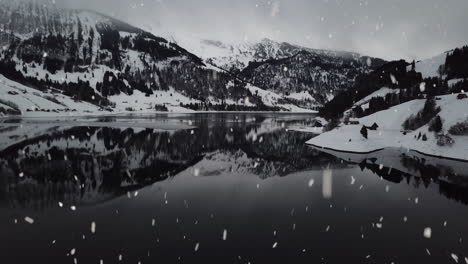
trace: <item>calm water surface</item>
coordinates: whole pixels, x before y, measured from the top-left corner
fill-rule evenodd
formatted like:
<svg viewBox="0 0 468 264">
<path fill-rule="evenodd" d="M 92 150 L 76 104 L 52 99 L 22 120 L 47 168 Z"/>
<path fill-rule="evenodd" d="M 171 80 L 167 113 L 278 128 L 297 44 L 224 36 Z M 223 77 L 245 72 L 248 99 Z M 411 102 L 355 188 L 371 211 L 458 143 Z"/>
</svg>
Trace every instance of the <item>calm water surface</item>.
<svg viewBox="0 0 468 264">
<path fill-rule="evenodd" d="M 325 152 L 304 145 L 314 135 L 291 131 L 311 124 L 313 116 L 302 115 L 225 114 L 205 114 L 129 118 L 5 120 L 0 124 L 0 263 L 120 263 L 424 263 L 465 263 L 468 252 L 468 163 L 429 158 L 395 149 L 364 155 Z"/>
</svg>

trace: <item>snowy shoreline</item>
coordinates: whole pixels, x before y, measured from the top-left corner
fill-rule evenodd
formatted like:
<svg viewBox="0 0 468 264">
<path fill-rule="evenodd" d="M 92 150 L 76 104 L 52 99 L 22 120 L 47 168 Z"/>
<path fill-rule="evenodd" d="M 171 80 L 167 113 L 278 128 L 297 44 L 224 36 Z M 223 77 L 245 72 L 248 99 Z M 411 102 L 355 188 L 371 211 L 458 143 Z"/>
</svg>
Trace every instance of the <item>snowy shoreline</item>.
<svg viewBox="0 0 468 264">
<path fill-rule="evenodd" d="M 151 112 L 140 111 L 126 112 L 107 112 L 85 113 L 73 113 L 75 112 L 59 114 L 55 113 L 48 113 L 38 112 L 38 114 L 34 113 L 28 113 L 21 115 L 6 115 L 0 116 L 0 120 L 3 120 L 19 118 L 31 119 L 38 118 L 63 118 L 67 117 L 76 118 L 83 118 L 90 117 L 88 118 L 105 117 L 147 117 L 161 115 L 187 115 L 210 114 L 264 114 L 287 115 L 315 115 L 319 112 L 315 111 L 301 111 L 297 112 L 275 111 L 194 111 L 186 110 L 188 111 L 172 112 L 157 112 L 159 111 Z"/>
<path fill-rule="evenodd" d="M 447 131 L 455 125 L 461 122 L 467 122 L 468 118 L 468 100 L 461 100 L 457 99 L 457 95 L 440 96 L 437 101 L 437 105 L 441 108 L 439 115 L 443 121 L 443 131 L 439 133 L 430 132 L 429 123 L 413 131 L 403 131 L 402 124 L 409 118 L 423 108 L 426 100 L 414 100 L 391 108 L 360 119 L 359 120 L 359 125 L 346 125 L 342 126 L 313 138 L 306 143 L 317 148 L 348 153 L 363 154 L 367 154 L 390 148 L 400 148 L 419 153 L 426 156 L 461 161 L 468 161 L 468 136 L 461 136 L 449 135 L 454 142 L 453 144 L 443 145 L 438 145 L 438 138 L 442 135 L 448 136 Z M 360 131 L 363 126 L 372 126 L 375 122 L 379 127 L 376 131 L 368 130 L 368 139 L 364 138 Z"/>
<path fill-rule="evenodd" d="M 329 150 L 342 153 L 359 154 L 370 154 L 384 150 L 386 148 L 375 149 L 375 150 L 363 152 L 346 150 L 334 149 L 334 148 L 319 146 L 314 144 L 306 143 L 310 146 L 320 150 Z"/>
<path fill-rule="evenodd" d="M 351 154 L 364 155 L 376 153 L 382 151 L 389 149 L 396 148 L 394 147 L 390 147 L 378 149 L 372 151 L 364 152 L 360 152 L 345 150 L 335 149 L 327 147 L 323 147 L 308 143 L 306 144 L 320 151 L 327 150 L 340 153 Z M 417 150 L 411 149 L 407 149 L 408 152 L 412 152 L 425 156 L 433 158 L 455 161 L 461 162 L 468 163 L 468 158 L 466 159 L 453 158 L 449 157 L 435 155 L 422 152 Z"/>
</svg>

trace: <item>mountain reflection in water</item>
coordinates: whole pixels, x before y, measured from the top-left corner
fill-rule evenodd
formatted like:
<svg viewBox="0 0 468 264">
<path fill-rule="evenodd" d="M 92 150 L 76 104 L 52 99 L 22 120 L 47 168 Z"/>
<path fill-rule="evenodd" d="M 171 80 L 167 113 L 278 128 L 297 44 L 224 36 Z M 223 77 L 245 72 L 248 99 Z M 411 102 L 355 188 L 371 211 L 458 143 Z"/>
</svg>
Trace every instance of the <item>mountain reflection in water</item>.
<svg viewBox="0 0 468 264">
<path fill-rule="evenodd" d="M 5 263 L 104 263 L 341 263 L 454 263 L 455 256 L 461 264 L 467 256 L 468 214 L 468 167 L 466 163 L 431 158 L 397 149 L 391 149 L 364 155 L 341 153 L 312 148 L 304 143 L 315 135 L 290 130 L 313 125 L 313 115 L 249 114 L 202 114 L 130 118 L 107 117 L 88 120 L 5 120 L 0 127 L 0 259 Z M 430 238 L 424 236 L 425 230 L 430 230 Z"/>
<path fill-rule="evenodd" d="M 156 182 L 164 180 L 196 164 L 206 156 L 223 155 L 231 157 L 233 163 L 245 156 L 242 166 L 251 173 L 263 179 L 276 176 L 284 176 L 294 172 L 320 166 L 327 162 L 337 161 L 326 154 L 308 148 L 304 143 L 311 135 L 286 130 L 286 124 L 307 123 L 308 119 L 300 120 L 277 117 L 239 115 L 217 115 L 195 116 L 180 121 L 191 124 L 194 128 L 178 130 L 165 131 L 149 128 L 119 128 L 83 126 L 61 129 L 48 130 L 47 134 L 27 139 L 5 149 L 0 152 L 0 199 L 14 206 L 30 206 L 39 208 L 57 205 L 59 201 L 67 204 L 94 203 L 120 196 Z M 12 133 L 21 126 L 9 126 L 4 130 Z M 98 121 L 111 123 L 117 121 L 113 118 L 98 119 Z"/>
</svg>

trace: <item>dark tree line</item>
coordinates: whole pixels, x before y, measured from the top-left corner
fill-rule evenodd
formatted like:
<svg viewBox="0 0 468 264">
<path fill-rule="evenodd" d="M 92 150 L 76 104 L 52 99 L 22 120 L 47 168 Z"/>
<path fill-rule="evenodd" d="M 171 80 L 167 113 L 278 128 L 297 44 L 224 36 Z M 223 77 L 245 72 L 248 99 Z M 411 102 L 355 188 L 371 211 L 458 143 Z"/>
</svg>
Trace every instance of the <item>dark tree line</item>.
<svg viewBox="0 0 468 264">
<path fill-rule="evenodd" d="M 421 111 L 410 117 L 403 123 L 403 128 L 406 130 L 416 130 L 429 123 L 432 119 L 436 117 L 441 110 L 437 105 L 435 98 L 433 97 L 427 99 L 423 108 Z M 436 119 L 435 123 L 431 126 L 433 130 L 438 130 L 440 133 L 439 127 L 440 123 L 439 125 Z"/>
<path fill-rule="evenodd" d="M 281 111 L 282 109 L 278 107 L 272 107 L 261 104 L 256 106 L 252 106 L 238 105 L 227 104 L 224 102 L 220 103 L 222 104 L 202 103 L 198 103 L 182 104 L 181 102 L 180 106 L 189 109 L 196 111 L 226 111 L 230 112 L 235 111 Z"/>
<path fill-rule="evenodd" d="M 388 94 L 384 97 L 377 97 L 370 100 L 368 109 L 364 110 L 359 107 L 353 109 L 355 115 L 358 117 L 366 116 L 374 113 L 411 100 L 462 92 L 468 90 L 468 80 L 462 80 L 454 85 L 450 86 L 446 80 L 438 77 L 431 77 L 423 79 L 420 73 L 415 72 L 415 63 L 409 64 L 402 60 L 388 63 L 372 73 L 362 75 L 357 78 L 355 86 L 339 94 L 320 111 L 320 115 L 329 118 L 336 118 L 341 116 L 344 111 L 353 107 L 354 103 L 360 100 L 383 87 L 388 87 L 397 90 L 395 93 Z M 449 77 L 446 79 L 457 78 L 463 78 L 464 74 L 464 64 L 467 64 L 468 58 L 465 58 L 468 47 L 462 49 L 458 49 L 447 57 L 447 66 L 443 68 Z M 407 66 L 411 66 L 411 70 L 407 71 Z M 456 72 L 449 69 L 457 69 Z"/>
<path fill-rule="evenodd" d="M 446 60 L 444 65 L 439 69 L 440 73 L 444 75 L 447 75 L 447 79 L 468 78 L 468 46 L 465 46 L 461 48 L 457 48 L 452 52 L 447 54 Z"/>
</svg>

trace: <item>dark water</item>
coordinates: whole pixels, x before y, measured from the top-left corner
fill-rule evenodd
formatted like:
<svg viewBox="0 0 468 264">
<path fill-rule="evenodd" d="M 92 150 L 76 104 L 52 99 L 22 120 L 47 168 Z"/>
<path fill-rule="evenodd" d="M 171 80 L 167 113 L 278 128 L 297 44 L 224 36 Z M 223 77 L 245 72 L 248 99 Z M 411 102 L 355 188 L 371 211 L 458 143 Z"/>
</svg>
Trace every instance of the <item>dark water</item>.
<svg viewBox="0 0 468 264">
<path fill-rule="evenodd" d="M 163 116 L 137 119 L 105 118 L 94 120 L 5 120 L 0 127 L 0 263 L 119 263 L 435 263 L 464 263 L 468 252 L 468 163 L 434 159 L 393 149 L 367 155 L 354 155 L 322 152 L 304 145 L 314 135 L 290 130 L 311 124 L 312 116 L 296 115 L 222 114 L 180 116 Z"/>
</svg>

